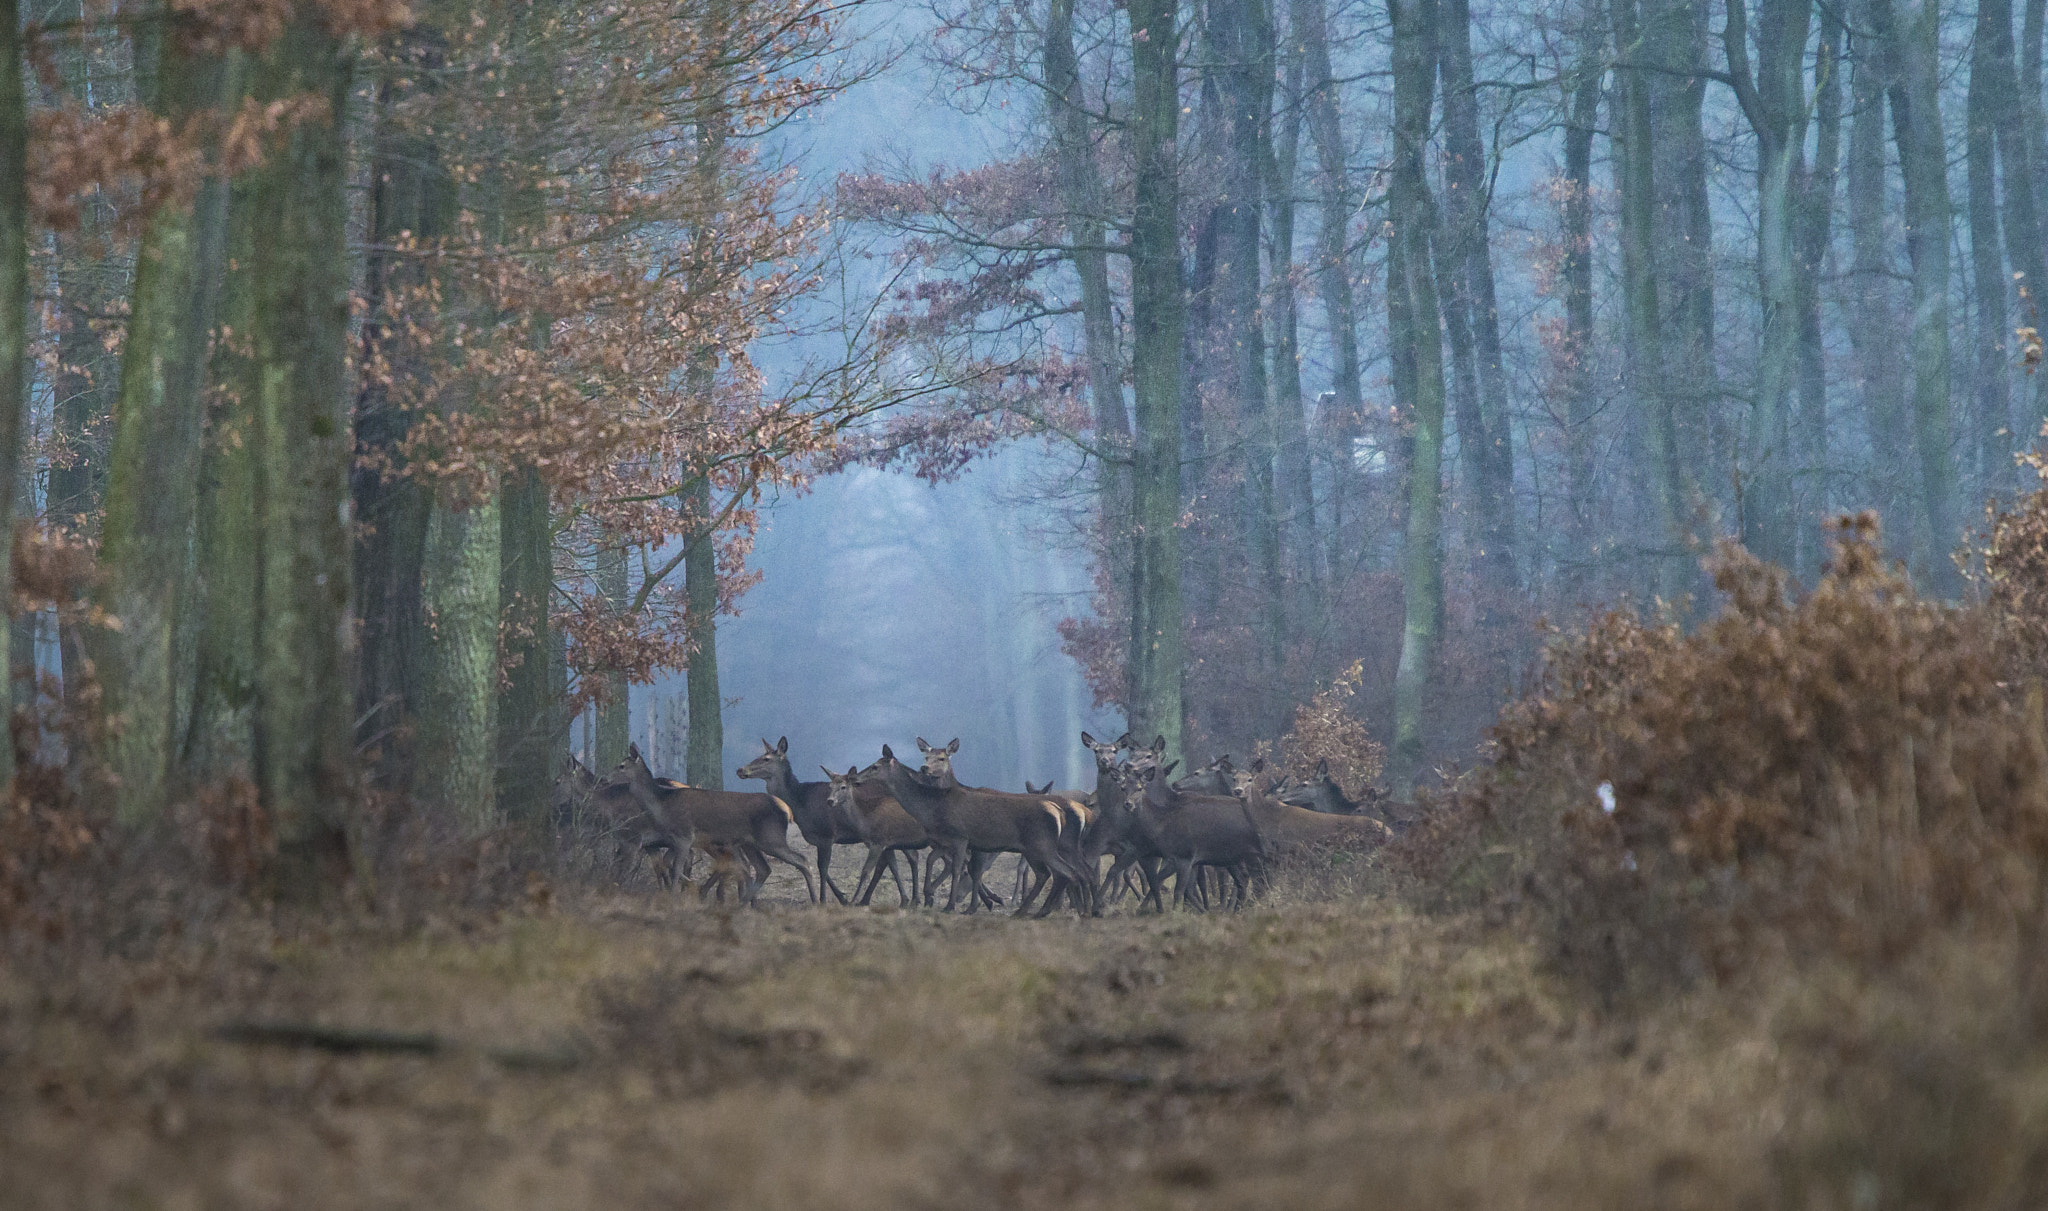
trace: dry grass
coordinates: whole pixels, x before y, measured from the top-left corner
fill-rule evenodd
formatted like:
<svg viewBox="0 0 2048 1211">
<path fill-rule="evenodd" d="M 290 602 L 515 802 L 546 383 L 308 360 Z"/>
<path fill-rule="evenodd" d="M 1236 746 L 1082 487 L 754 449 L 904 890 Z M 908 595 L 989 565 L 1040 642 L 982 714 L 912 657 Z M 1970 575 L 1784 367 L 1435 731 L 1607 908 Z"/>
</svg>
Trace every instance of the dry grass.
<svg viewBox="0 0 2048 1211">
<path fill-rule="evenodd" d="M 1848 972 L 1801 982 L 1776 999 L 1679 998 L 1634 1021 L 1604 1020 L 1544 964 L 1537 944 L 1471 916 L 1421 917 L 1385 899 L 1316 900 L 1304 891 L 1236 915 L 1015 920 L 799 906 L 786 890 L 762 912 L 719 913 L 669 895 L 564 891 L 549 911 L 439 919 L 417 929 L 231 913 L 201 938 L 163 938 L 146 954 L 44 962 L 18 948 L 0 973 L 0 1161 L 11 1205 L 38 1207 L 678 1206 L 1355 1207 L 1360 1197 L 1406 1207 L 1844 1206 L 1897 1177 L 1876 1161 L 1926 1168 L 1988 1150 L 2008 1189 L 2039 1192 L 2041 1173 L 2016 1139 L 2037 1137 L 2048 1071 L 2023 1048 L 1992 1090 L 1947 1075 L 1941 1046 L 1980 1057 L 1993 1047 L 1967 1020 L 1908 1029 Z M 449 1044 L 435 1055 L 343 1054 L 225 1041 L 217 1028 L 238 1019 L 433 1033 Z M 1950 1134 L 1901 1150 L 1894 1137 L 1920 1120 L 1864 1108 L 1871 1097 L 1954 1123 Z M 1818 1033 L 1848 1003 L 1870 1020 Z"/>
</svg>

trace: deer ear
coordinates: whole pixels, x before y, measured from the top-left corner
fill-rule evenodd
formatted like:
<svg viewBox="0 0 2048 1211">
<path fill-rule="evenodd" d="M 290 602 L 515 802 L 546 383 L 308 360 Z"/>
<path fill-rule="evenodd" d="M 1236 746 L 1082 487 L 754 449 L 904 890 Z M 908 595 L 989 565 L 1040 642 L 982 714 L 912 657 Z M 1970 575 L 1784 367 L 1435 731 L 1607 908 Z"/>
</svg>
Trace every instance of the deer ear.
<svg viewBox="0 0 2048 1211">
<path fill-rule="evenodd" d="M 918 748 L 921 753 L 927 753 L 932 751 L 931 747 L 920 735 L 916 741 Z"/>
<path fill-rule="evenodd" d="M 1265 766 L 1265 761 L 1263 757 L 1254 758 L 1249 770 L 1254 773 L 1264 772 Z"/>
<path fill-rule="evenodd" d="M 1088 731 L 1084 730 L 1080 734 L 1081 741 L 1084 745 L 1092 748 L 1097 743 Z"/>
<path fill-rule="evenodd" d="M 846 775 L 850 779 L 857 777 L 859 772 L 857 765 L 850 765 Z"/>
<path fill-rule="evenodd" d="M 1175 768 L 1179 766 L 1180 762 L 1175 760 L 1167 763 L 1161 771 L 1162 777 L 1171 774 Z"/>
<path fill-rule="evenodd" d="M 1217 765 L 1218 769 L 1227 774 L 1233 772 L 1235 767 L 1227 754 L 1218 759 Z"/>
<path fill-rule="evenodd" d="M 786 736 L 782 736 L 775 747 L 776 755 L 786 755 L 788 750 L 788 740 Z"/>
<path fill-rule="evenodd" d="M 960 742 L 957 737 L 952 739 L 946 749 L 946 752 L 950 755 L 959 752 Z"/>
<path fill-rule="evenodd" d="M 1319 778 L 1326 778 L 1330 777 L 1327 758 L 1320 759 L 1316 768 L 1316 773 Z"/>
<path fill-rule="evenodd" d="M 1162 734 L 1158 734 L 1150 749 L 1156 754 L 1162 754 L 1166 749 L 1166 742 Z"/>
<path fill-rule="evenodd" d="M 834 779 L 840 777 L 834 771 L 821 765 L 819 768 L 827 775 L 828 779 Z"/>
<path fill-rule="evenodd" d="M 629 743 L 628 755 L 629 759 L 644 760 L 640 751 L 637 747 L 637 741 Z"/>
<path fill-rule="evenodd" d="M 882 747 L 881 754 L 883 760 L 892 761 L 896 759 L 889 745 L 885 743 Z"/>
<path fill-rule="evenodd" d="M 1127 731 L 1115 742 L 1118 747 L 1129 748 L 1135 748 L 1135 743 L 1130 732 Z"/>
</svg>

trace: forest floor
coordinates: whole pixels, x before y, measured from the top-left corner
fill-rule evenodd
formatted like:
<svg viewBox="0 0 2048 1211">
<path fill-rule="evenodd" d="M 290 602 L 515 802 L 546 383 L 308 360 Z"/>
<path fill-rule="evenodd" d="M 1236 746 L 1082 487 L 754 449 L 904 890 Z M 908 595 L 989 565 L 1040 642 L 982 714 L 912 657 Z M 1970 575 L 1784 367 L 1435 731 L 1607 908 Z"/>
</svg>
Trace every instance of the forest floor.
<svg viewBox="0 0 2048 1211">
<path fill-rule="evenodd" d="M 1736 1013 L 1721 1001 L 1679 1000 L 1630 1025 L 1600 1024 L 1540 971 L 1532 946 L 1473 917 L 1419 917 L 1385 899 L 1282 903 L 1227 913 L 1027 921 L 916 910 L 812 908 L 787 899 L 732 913 L 669 894 L 561 892 L 545 909 L 393 932 L 339 922 L 290 930 L 258 917 L 138 956 L 0 969 L 0 1204 L 9 1207 L 1254 1207 L 1715 1208 L 1785 1202 L 1783 1140 L 1800 1062 L 1776 1043 L 1789 1011 Z M 293 1043 L 264 1035 L 283 1025 L 353 1032 Z"/>
</svg>

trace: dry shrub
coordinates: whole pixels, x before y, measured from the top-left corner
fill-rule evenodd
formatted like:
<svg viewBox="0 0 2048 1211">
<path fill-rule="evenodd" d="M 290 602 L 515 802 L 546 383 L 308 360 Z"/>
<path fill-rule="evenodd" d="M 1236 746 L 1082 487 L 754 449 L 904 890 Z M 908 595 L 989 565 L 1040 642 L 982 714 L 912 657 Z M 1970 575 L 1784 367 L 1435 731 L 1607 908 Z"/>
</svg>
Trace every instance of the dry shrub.
<svg viewBox="0 0 2048 1211">
<path fill-rule="evenodd" d="M 1562 966 L 1612 998 L 1632 988 L 1738 975 L 1769 951 L 1817 951 L 1872 961 L 1897 956 L 1934 929 L 1973 928 L 2016 939 L 2038 936 L 2048 846 L 2048 773 L 2039 690 L 2014 695 L 1999 681 L 2000 631 L 1985 612 L 1923 601 L 1881 556 L 1871 515 L 1837 521 L 1833 558 L 1819 586 L 1801 601 L 1788 597 L 1782 576 L 1735 547 L 1723 547 L 1711 567 L 1726 604 L 1720 616 L 1691 636 L 1617 612 L 1595 620 L 1583 634 L 1553 642 L 1538 692 L 1511 707 L 1495 731 L 1498 760 L 1395 849 L 1394 862 L 1450 894 L 1534 906 Z M 1612 811 L 1597 796 L 1601 782 L 1612 785 Z"/>
<path fill-rule="evenodd" d="M 1350 797 L 1358 798 L 1379 775 L 1384 763 L 1384 748 L 1373 739 L 1366 725 L 1350 712 L 1349 706 L 1365 677 L 1364 661 L 1355 661 L 1324 689 L 1296 708 L 1292 729 L 1279 741 L 1275 752 L 1262 742 L 1255 751 L 1290 779 L 1305 782 L 1317 776 L 1318 766 L 1326 761 L 1328 771 Z"/>
</svg>

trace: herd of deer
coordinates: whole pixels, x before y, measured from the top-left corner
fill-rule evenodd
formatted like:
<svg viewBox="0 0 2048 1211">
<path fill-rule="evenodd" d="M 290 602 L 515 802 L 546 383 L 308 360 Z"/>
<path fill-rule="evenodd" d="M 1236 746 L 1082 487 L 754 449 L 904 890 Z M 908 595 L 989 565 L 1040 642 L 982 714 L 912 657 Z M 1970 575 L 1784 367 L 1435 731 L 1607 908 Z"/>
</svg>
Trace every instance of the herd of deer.
<svg viewBox="0 0 2048 1211">
<path fill-rule="evenodd" d="M 1140 748 L 1128 737 L 1102 742 L 1083 731 L 1080 738 L 1096 759 L 1096 787 L 1085 793 L 1030 787 L 1022 794 L 965 786 L 953 774 L 958 739 L 942 747 L 917 740 L 923 762 L 912 769 L 884 745 L 879 759 L 864 769 L 826 770 L 823 783 L 797 780 L 784 738 L 735 772 L 741 778 L 766 782 L 765 794 L 703 789 L 654 776 L 635 744 L 613 772 L 601 778 L 573 758 L 554 791 L 557 823 L 591 822 L 630 852 L 654 854 L 663 885 L 688 877 L 694 851 L 714 862 L 699 895 L 724 897 L 731 881 L 741 903 L 754 902 L 775 858 L 799 872 L 811 901 L 868 904 L 886 872 L 902 904 L 934 906 L 942 882 L 947 910 L 1001 907 L 1004 901 L 983 883 L 988 864 L 999 853 L 1019 855 L 1015 914 L 1045 916 L 1064 900 L 1080 913 L 1095 915 L 1128 891 L 1134 874 L 1142 885 L 1141 904 L 1163 909 L 1166 877 L 1172 875 L 1175 906 L 1208 907 L 1212 883 L 1222 904 L 1237 907 L 1276 861 L 1312 848 L 1364 853 L 1391 836 L 1389 824 L 1346 797 L 1324 764 L 1313 779 L 1291 787 L 1268 773 L 1262 760 L 1237 771 L 1226 757 L 1176 780 L 1176 763 L 1163 761 L 1164 741 Z M 833 879 L 830 867 L 835 845 L 864 844 L 867 858 L 850 897 Z M 814 850 L 817 879 L 787 836 L 792 823 Z M 921 883 L 915 852 L 926 853 Z M 906 858 L 908 888 L 897 863 Z"/>
</svg>

